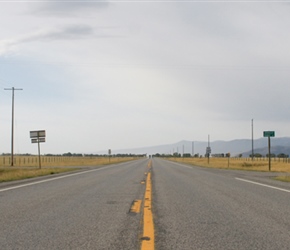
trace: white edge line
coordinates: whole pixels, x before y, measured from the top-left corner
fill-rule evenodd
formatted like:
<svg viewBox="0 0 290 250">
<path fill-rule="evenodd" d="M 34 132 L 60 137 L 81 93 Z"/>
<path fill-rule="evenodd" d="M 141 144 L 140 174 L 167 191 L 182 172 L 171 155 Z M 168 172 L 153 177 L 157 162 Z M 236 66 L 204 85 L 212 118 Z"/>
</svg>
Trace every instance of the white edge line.
<svg viewBox="0 0 290 250">
<path fill-rule="evenodd" d="M 191 169 L 193 168 L 191 166 L 187 166 L 186 163 L 181 163 L 172 161 L 168 161 L 172 163 L 173 163 L 178 166 Z"/>
<path fill-rule="evenodd" d="M 39 184 L 52 181 L 57 180 L 74 176 L 88 173 L 101 170 L 101 169 L 106 169 L 114 167 L 115 166 L 108 166 L 106 167 L 104 168 L 104 167 L 96 169 L 85 171 L 80 172 L 57 177 L 44 180 L 40 181 L 33 182 L 21 185 L 11 187 L 2 189 L 0 189 L 0 192 L 2 192 L 6 191 L 20 188 L 33 185 Z"/>
<path fill-rule="evenodd" d="M 286 192 L 290 193 L 290 190 L 280 188 L 264 184 L 256 182 L 250 181 L 245 179 L 237 178 L 237 177 L 234 179 L 238 180 L 254 184 L 270 188 Z M 180 167 L 191 168 L 191 169 L 193 168 L 185 165 L 184 165 L 174 162 L 172 163 L 175 163 L 177 165 L 182 166 Z"/>
<path fill-rule="evenodd" d="M 238 178 L 234 178 L 237 180 L 246 182 L 262 186 L 278 190 L 290 193 L 290 190 L 280 188 L 264 184 L 252 181 L 251 181 L 244 179 Z"/>
</svg>

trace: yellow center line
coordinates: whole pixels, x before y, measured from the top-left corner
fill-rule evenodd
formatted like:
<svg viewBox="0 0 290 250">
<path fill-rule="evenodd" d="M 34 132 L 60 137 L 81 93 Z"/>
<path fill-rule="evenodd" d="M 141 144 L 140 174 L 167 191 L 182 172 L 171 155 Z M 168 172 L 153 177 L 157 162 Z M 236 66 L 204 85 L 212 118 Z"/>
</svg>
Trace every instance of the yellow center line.
<svg viewBox="0 0 290 250">
<path fill-rule="evenodd" d="M 151 168 L 152 164 L 152 161 L 150 160 L 147 166 L 149 167 L 147 168 Z"/>
<path fill-rule="evenodd" d="M 150 171 L 147 175 L 146 184 L 146 188 L 144 200 L 144 204 L 143 225 L 143 233 L 141 245 L 141 250 L 154 250 L 154 226 L 152 208 L 152 192 L 151 177 L 151 173 Z M 151 164 L 150 162 L 150 166 L 151 168 Z"/>
</svg>

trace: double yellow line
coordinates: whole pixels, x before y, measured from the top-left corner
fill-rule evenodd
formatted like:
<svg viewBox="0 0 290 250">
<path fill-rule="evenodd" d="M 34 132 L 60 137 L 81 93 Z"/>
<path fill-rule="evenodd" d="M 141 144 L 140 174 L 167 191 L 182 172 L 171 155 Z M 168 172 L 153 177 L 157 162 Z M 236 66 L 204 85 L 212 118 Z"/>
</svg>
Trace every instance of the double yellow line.
<svg viewBox="0 0 290 250">
<path fill-rule="evenodd" d="M 151 176 L 151 172 L 152 162 L 150 161 L 148 165 L 149 170 L 147 175 L 146 184 L 146 188 L 144 200 L 143 224 L 143 236 L 140 238 L 142 239 L 141 246 L 141 250 L 154 250 L 154 225 L 152 209 L 152 189 Z"/>
<path fill-rule="evenodd" d="M 141 250 L 154 250 L 154 225 L 152 209 L 152 192 L 151 173 L 152 163 L 151 160 L 148 164 L 148 170 L 145 174 L 147 175 L 144 199 L 143 205 L 143 233 L 140 238 L 141 240 Z M 142 201 L 140 200 L 134 200 L 130 209 L 130 213 L 140 213 Z M 141 184 L 144 184 L 145 182 L 142 181 Z"/>
</svg>

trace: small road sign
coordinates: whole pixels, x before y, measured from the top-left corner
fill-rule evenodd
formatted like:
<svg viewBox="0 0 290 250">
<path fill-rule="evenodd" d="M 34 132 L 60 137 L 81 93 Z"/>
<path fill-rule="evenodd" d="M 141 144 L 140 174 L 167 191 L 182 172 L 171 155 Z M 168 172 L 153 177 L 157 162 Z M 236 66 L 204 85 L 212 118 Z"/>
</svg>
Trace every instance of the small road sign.
<svg viewBox="0 0 290 250">
<path fill-rule="evenodd" d="M 263 134 L 264 137 L 275 137 L 275 131 L 264 131 Z"/>
<path fill-rule="evenodd" d="M 39 163 L 39 168 L 41 168 L 41 164 L 40 151 L 40 143 L 45 142 L 46 133 L 45 130 L 40 130 L 36 131 L 30 131 L 30 136 L 32 144 L 33 143 L 38 143 L 38 147 Z"/>
<path fill-rule="evenodd" d="M 271 171 L 271 143 L 270 139 L 271 137 L 275 137 L 275 131 L 264 131 L 263 134 L 264 137 L 268 137 L 268 149 L 269 165 L 269 171 Z"/>
<path fill-rule="evenodd" d="M 211 154 L 211 148 L 210 147 L 206 147 L 206 154 Z"/>
<path fill-rule="evenodd" d="M 33 143 L 40 143 L 45 142 L 45 138 L 32 138 L 31 141 Z"/>
<path fill-rule="evenodd" d="M 45 130 L 40 130 L 38 131 L 30 131 L 30 138 L 33 138 L 46 137 L 46 135 Z"/>
</svg>

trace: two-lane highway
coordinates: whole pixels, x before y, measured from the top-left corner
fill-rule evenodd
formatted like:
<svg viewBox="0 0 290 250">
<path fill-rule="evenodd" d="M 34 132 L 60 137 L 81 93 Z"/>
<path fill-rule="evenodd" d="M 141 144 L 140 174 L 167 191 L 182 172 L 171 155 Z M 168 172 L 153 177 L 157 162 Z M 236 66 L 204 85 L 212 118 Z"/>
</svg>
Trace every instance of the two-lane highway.
<svg viewBox="0 0 290 250">
<path fill-rule="evenodd" d="M 275 189 L 236 179 L 233 171 L 214 170 L 188 166 L 159 159 L 153 159 L 153 205 L 155 217 L 156 249 L 243 249 L 247 250 L 252 249 L 290 249 L 290 193 L 286 191 L 290 189 L 290 185 L 285 183 L 286 189 Z"/>
<path fill-rule="evenodd" d="M 53 178 L 32 180 L 27 183 L 6 186 L 0 185 L 0 249 L 83 249 L 112 250 L 117 249 L 131 250 L 143 249 L 152 250 L 223 249 L 246 249 L 277 250 L 290 249 L 290 185 L 270 180 L 265 173 L 209 169 L 189 166 L 160 159 L 144 159 L 136 161 L 108 166 L 97 169 L 65 175 L 57 175 Z"/>
</svg>

